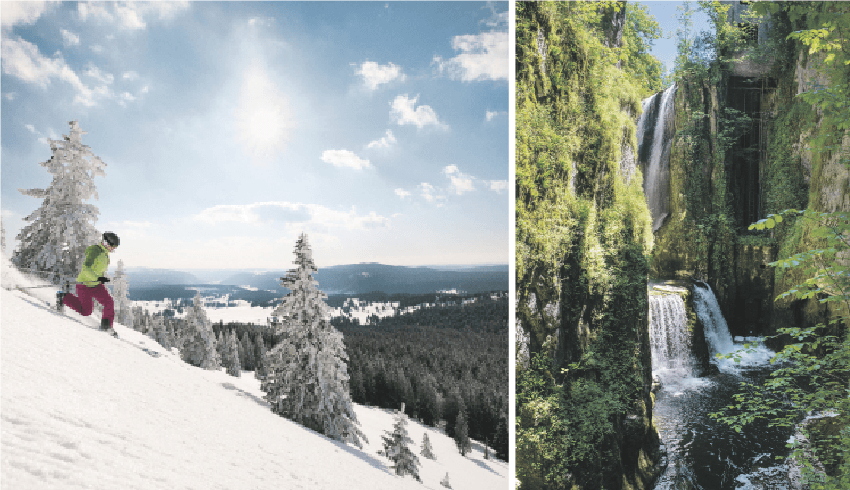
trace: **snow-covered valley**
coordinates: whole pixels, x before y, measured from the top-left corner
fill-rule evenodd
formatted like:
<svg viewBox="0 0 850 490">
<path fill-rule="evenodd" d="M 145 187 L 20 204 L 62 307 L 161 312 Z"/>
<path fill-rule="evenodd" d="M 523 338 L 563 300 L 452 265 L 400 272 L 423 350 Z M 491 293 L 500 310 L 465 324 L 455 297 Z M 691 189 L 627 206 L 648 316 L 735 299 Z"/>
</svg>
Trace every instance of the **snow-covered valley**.
<svg viewBox="0 0 850 490">
<path fill-rule="evenodd" d="M 15 287 L 40 285 L 19 275 L 3 258 L 0 354 L 2 434 L 0 486 L 7 489 L 297 489 L 365 489 L 444 488 L 440 483 L 447 475 L 452 489 L 495 489 L 508 487 L 508 463 L 484 458 L 483 445 L 473 442 L 473 452 L 461 457 L 453 440 L 438 430 L 410 420 L 407 427 L 417 455 L 426 431 L 436 456 L 436 461 L 419 456 L 421 482 L 395 475 L 388 459 L 378 454 L 384 433 L 393 429 L 393 414 L 386 410 L 355 405 L 356 414 L 368 441 L 362 449 L 335 441 L 271 413 L 252 371 L 233 378 L 222 370 L 208 371 L 188 365 L 143 334 L 116 323 L 119 340 L 98 331 L 99 316 L 81 317 L 68 309 L 61 315 L 50 309 L 56 291 L 50 287 L 16 291 Z"/>
<path fill-rule="evenodd" d="M 342 307 L 330 307 L 331 317 L 339 317 L 357 321 L 362 325 L 366 325 L 370 318 L 381 318 L 405 315 L 422 309 L 468 305 L 487 299 L 496 300 L 507 296 L 507 292 L 483 293 L 468 296 L 447 296 L 434 303 L 424 303 L 401 308 L 397 302 L 362 301 L 355 297 L 348 298 Z M 214 323 L 221 321 L 226 324 L 231 322 L 244 323 L 265 324 L 274 317 L 275 307 L 252 306 L 247 300 L 231 300 L 227 295 L 219 296 L 206 296 L 202 294 L 202 301 L 204 302 L 208 318 Z M 178 301 L 166 298 L 158 301 L 148 301 L 134 300 L 130 302 L 132 307 L 151 314 L 160 314 L 166 310 L 172 310 L 174 318 L 183 318 L 186 312 L 176 312 Z M 187 289 L 197 289 L 188 286 Z"/>
</svg>

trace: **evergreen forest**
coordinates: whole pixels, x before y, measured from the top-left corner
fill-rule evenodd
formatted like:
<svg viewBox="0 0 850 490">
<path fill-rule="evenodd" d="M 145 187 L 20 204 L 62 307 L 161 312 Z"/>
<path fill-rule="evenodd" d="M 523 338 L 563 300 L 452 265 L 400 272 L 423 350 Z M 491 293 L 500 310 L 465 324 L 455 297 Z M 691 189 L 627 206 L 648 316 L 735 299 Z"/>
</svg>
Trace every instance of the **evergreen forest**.
<svg viewBox="0 0 850 490">
<path fill-rule="evenodd" d="M 468 437 L 488 444 L 502 461 L 508 458 L 508 359 L 504 354 L 508 348 L 508 304 L 506 295 L 465 305 L 452 305 L 420 309 L 403 315 L 371 319 L 365 326 L 344 317 L 333 317 L 330 323 L 342 333 L 347 356 L 351 400 L 357 403 L 396 410 L 404 402 L 407 415 L 434 427 L 442 427 L 450 437 L 457 437 L 458 417 L 462 411 Z M 263 360 L 268 352 L 275 348 L 280 340 L 272 326 L 233 322 L 211 324 L 222 366 L 233 366 L 237 360 L 241 370 L 255 371 L 260 378 L 266 373 Z M 152 315 L 137 307 L 134 316 L 135 328 L 154 337 L 164 346 L 182 348 L 181 337 L 188 327 L 186 320 L 164 313 Z M 403 295 L 407 306 L 434 299 L 434 295 L 413 296 Z M 228 360 L 226 353 L 229 343 L 235 344 L 236 360 Z M 157 336 L 154 326 L 162 322 L 164 335 Z"/>
</svg>

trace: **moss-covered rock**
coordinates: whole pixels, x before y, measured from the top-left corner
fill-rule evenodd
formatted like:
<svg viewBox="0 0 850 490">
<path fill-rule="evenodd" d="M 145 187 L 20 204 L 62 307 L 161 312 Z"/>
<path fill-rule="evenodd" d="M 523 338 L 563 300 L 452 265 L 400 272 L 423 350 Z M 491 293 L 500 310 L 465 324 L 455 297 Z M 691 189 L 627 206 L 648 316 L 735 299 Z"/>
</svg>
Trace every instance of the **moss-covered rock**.
<svg viewBox="0 0 850 490">
<path fill-rule="evenodd" d="M 517 319 L 528 339 L 529 361 L 517 371 L 517 477 L 522 489 L 648 489 L 653 479 L 659 439 L 652 422 L 651 355 L 649 347 L 646 258 L 652 247 L 651 219 L 642 192 L 642 175 L 631 159 L 636 146 L 635 119 L 640 107 L 640 88 L 613 54 L 627 3 L 602 6 L 582 2 L 518 2 L 517 7 L 516 217 Z"/>
</svg>

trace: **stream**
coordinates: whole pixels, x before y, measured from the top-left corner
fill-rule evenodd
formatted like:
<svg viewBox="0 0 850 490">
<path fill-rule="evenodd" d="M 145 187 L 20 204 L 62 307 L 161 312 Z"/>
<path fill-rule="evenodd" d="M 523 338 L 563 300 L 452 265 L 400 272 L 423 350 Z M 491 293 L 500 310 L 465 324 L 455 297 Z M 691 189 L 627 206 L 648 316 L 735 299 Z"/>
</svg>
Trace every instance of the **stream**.
<svg viewBox="0 0 850 490">
<path fill-rule="evenodd" d="M 730 353 L 743 347 L 744 338 L 732 339 L 712 292 L 708 287 L 694 286 L 695 308 L 704 325 L 712 363 L 719 369 L 718 373 L 703 377 L 694 377 L 689 370 L 672 369 L 680 360 L 664 358 L 669 352 L 653 352 L 653 374 L 661 380 L 662 387 L 656 394 L 654 418 L 666 452 L 666 468 L 655 484 L 655 490 L 791 490 L 783 461 L 788 451 L 785 446 L 792 433 L 791 428 L 770 428 L 765 420 L 743 427 L 740 433 L 730 426 L 711 418 L 710 414 L 734 402 L 733 396 L 740 391 L 742 382 L 760 384 L 775 367 L 768 362 L 773 353 L 761 345 L 755 352 L 744 354 L 740 365 L 731 360 L 713 358 L 716 353 Z M 651 314 L 653 322 L 665 322 L 664 328 L 672 329 L 688 327 Z M 651 298 L 651 302 L 671 302 L 671 296 Z M 671 334 L 669 338 L 681 338 L 681 334 Z M 663 328 L 656 324 L 653 331 Z"/>
<path fill-rule="evenodd" d="M 654 486 L 656 490 L 681 489 L 722 490 L 790 490 L 786 479 L 787 469 L 774 456 L 787 456 L 785 445 L 791 435 L 791 428 L 768 428 L 766 420 L 746 426 L 738 433 L 731 427 L 708 416 L 733 402 L 733 396 L 739 391 L 741 381 L 756 382 L 763 380 L 769 373 L 772 367 L 760 366 L 744 369 L 735 374 L 723 373 L 704 378 L 693 379 L 682 384 L 666 386 L 656 394 L 655 421 L 667 453 L 667 468 Z"/>
</svg>

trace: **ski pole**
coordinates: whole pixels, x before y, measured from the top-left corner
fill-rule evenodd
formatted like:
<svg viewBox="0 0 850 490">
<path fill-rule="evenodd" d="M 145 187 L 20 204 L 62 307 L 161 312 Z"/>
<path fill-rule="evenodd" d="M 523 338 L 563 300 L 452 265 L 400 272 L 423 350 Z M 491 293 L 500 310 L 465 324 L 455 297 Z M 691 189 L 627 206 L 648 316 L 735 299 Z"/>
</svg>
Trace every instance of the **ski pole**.
<svg viewBox="0 0 850 490">
<path fill-rule="evenodd" d="M 53 288 L 60 287 L 57 285 L 50 285 L 28 286 L 20 286 L 16 285 L 15 287 L 18 289 L 22 289 L 43 288 Z M 63 290 L 68 293 L 69 289 L 69 284 L 67 281 L 66 283 Z"/>
</svg>

